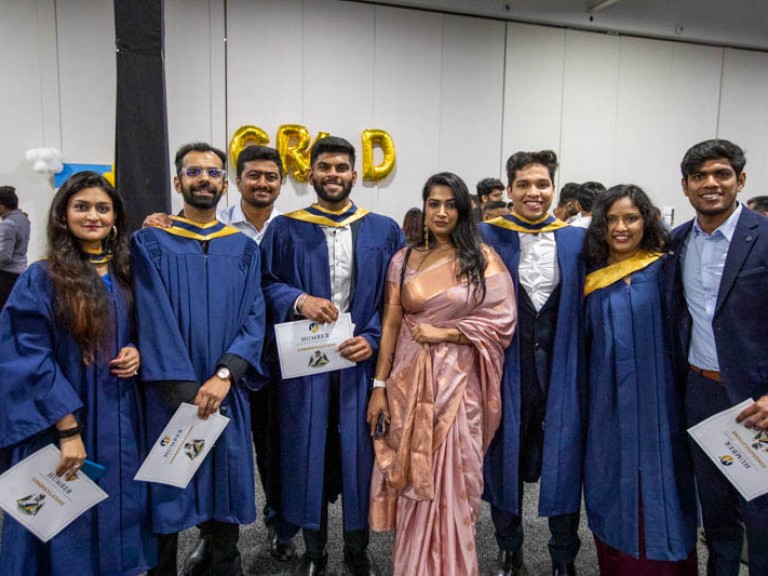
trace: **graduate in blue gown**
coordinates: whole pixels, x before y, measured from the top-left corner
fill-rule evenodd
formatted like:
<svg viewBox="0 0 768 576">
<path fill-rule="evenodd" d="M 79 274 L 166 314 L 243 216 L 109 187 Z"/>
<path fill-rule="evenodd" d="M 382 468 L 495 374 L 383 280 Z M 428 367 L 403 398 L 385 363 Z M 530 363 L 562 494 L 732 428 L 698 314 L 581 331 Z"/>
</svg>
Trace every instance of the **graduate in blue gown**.
<svg viewBox="0 0 768 576">
<path fill-rule="evenodd" d="M 50 443 L 58 443 L 63 455 L 56 473 L 65 476 L 78 471 L 85 457 L 106 467 L 104 475 L 96 482 L 110 497 L 83 514 L 45 545 L 9 516 L 5 516 L 0 557 L 0 572 L 3 576 L 58 575 L 135 575 L 146 571 L 156 563 L 156 544 L 150 528 L 147 484 L 132 480 L 146 454 L 141 401 L 135 377 L 141 359 L 133 343 L 132 300 L 130 290 L 130 273 L 123 203 L 110 184 L 97 173 L 85 172 L 73 176 L 58 190 L 49 214 L 48 231 L 49 248 L 46 260 L 35 263 L 20 277 L 0 318 L 0 450 L 12 465 Z"/>
<path fill-rule="evenodd" d="M 381 330 L 381 303 L 390 259 L 404 244 L 402 231 L 392 219 L 371 213 L 347 200 L 357 175 L 354 171 L 354 149 L 343 139 L 328 136 L 313 147 L 310 178 L 320 201 L 308 208 L 277 217 L 271 224 L 261 244 L 263 263 L 263 286 L 270 322 L 279 323 L 306 317 L 319 322 L 332 322 L 340 313 L 349 312 L 355 326 L 353 339 L 347 341 L 344 354 L 357 362 L 356 366 L 339 371 L 283 380 L 278 386 L 279 409 L 281 512 L 286 521 L 303 527 L 307 551 L 299 568 L 301 574 L 326 568 L 327 503 L 341 493 L 344 509 L 345 556 L 354 574 L 365 568 L 363 559 L 357 565 L 353 560 L 363 558 L 368 538 L 368 515 L 371 477 L 374 459 L 372 443 L 366 421 L 366 411 Z M 333 267 L 329 253 L 329 242 L 333 256 Z"/>
<path fill-rule="evenodd" d="M 500 552 L 493 574 L 506 576 L 524 574 L 522 504 L 523 484 L 540 481 L 538 515 L 547 516 L 551 535 L 549 550 L 554 574 L 563 576 L 575 573 L 574 562 L 580 546 L 578 534 L 586 409 L 586 386 L 583 356 L 583 286 L 585 267 L 583 252 L 583 230 L 567 225 L 548 214 L 554 195 L 554 176 L 557 165 L 556 154 L 551 151 L 514 153 L 507 161 L 508 191 L 516 212 L 479 224 L 482 239 L 495 250 L 505 264 L 513 280 L 518 312 L 518 325 L 511 344 L 506 350 L 502 384 L 502 422 L 485 456 L 483 498 L 489 502 Z"/>
<path fill-rule="evenodd" d="M 685 576 L 697 573 L 695 554 L 696 526 L 696 496 L 683 415 L 682 391 L 675 386 L 663 323 L 661 288 L 662 255 L 669 237 L 648 197 L 637 186 L 623 185 L 610 188 L 596 203 L 587 237 L 588 259 L 593 270 L 586 280 L 587 342 L 589 361 L 589 424 L 584 481 L 586 509 L 590 528 L 596 538 L 601 575 Z"/>
<path fill-rule="evenodd" d="M 264 333 L 264 305 L 260 282 L 260 263 L 258 245 L 236 229 L 215 220 L 215 207 L 226 187 L 223 152 L 202 143 L 183 146 L 176 155 L 177 175 L 173 183 L 184 198 L 184 216 L 174 217 L 170 228 L 145 228 L 134 234 L 132 248 L 134 266 L 139 344 L 145 349 L 141 373 L 146 397 L 147 427 L 150 443 L 156 440 L 182 401 L 198 404 L 201 418 L 220 410 L 231 420 L 185 490 L 161 484 L 152 484 L 153 530 L 163 535 L 158 573 L 176 572 L 177 532 L 198 524 L 202 539 L 211 543 L 201 549 L 200 570 L 213 569 L 215 574 L 240 574 L 241 563 L 237 545 L 240 524 L 252 523 L 256 517 L 253 451 L 251 441 L 249 390 L 255 388 L 254 371 L 259 364 Z"/>
</svg>

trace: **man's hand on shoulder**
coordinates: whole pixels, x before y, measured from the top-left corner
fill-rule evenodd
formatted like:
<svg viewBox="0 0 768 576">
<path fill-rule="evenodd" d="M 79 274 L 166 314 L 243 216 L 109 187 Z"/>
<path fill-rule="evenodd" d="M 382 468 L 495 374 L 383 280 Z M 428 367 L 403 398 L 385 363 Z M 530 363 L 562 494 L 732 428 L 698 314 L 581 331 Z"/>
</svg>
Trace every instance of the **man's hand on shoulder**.
<svg viewBox="0 0 768 576">
<path fill-rule="evenodd" d="M 168 214 L 162 213 L 153 213 L 145 218 L 142 224 L 142 228 L 147 227 L 155 227 L 168 228 L 173 226 L 173 221 Z"/>
<path fill-rule="evenodd" d="M 764 430 L 768 429 L 768 395 L 761 397 L 753 404 L 741 412 L 736 418 L 737 422 L 741 422 L 748 428 L 752 428 L 758 430 Z"/>
</svg>

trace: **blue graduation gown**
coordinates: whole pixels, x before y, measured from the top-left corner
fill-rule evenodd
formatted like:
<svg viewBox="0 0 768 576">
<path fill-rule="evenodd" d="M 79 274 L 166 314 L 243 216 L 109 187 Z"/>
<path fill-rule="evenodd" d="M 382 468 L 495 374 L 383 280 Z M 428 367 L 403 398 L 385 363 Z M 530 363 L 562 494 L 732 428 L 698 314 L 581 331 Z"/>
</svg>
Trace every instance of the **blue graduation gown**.
<svg viewBox="0 0 768 576">
<path fill-rule="evenodd" d="M 583 253 L 583 229 L 567 226 L 555 231 L 561 290 L 558 309 L 545 421 L 545 429 L 539 502 L 539 515 L 550 516 L 576 512 L 580 509 L 586 409 L 586 386 L 583 347 L 583 291 L 585 268 Z M 518 491 L 521 398 L 520 389 L 520 356 L 518 330 L 506 351 L 502 385 L 502 422 L 487 452 L 484 463 L 485 488 L 483 497 L 493 505 L 512 514 L 520 514 Z M 520 294 L 519 277 L 520 245 L 518 232 L 482 223 L 479 227 L 485 242 L 493 247 L 506 265 L 513 279 L 516 297 Z"/>
<path fill-rule="evenodd" d="M 371 477 L 374 455 L 366 417 L 370 380 L 373 375 L 381 332 L 381 305 L 390 258 L 404 245 L 404 237 L 398 225 L 390 218 L 370 213 L 352 224 L 354 261 L 350 308 L 355 334 L 365 337 L 375 352 L 372 358 L 355 366 L 339 371 L 340 401 L 339 411 L 342 463 L 344 515 L 344 530 L 367 529 Z M 326 374 L 282 380 L 279 384 L 280 472 L 283 517 L 292 524 L 319 530 L 322 509 L 325 505 L 323 497 L 326 429 L 331 378 Z M 324 233 L 319 225 L 279 216 L 271 224 L 261 244 L 263 263 L 263 285 L 270 320 L 278 323 L 293 320 L 293 308 L 296 298 L 303 293 L 332 300 L 327 247 Z"/>
<path fill-rule="evenodd" d="M 144 228 L 133 235 L 132 248 L 136 296 L 138 335 L 142 353 L 141 377 L 145 385 L 148 439 L 153 443 L 174 413 L 163 401 L 159 391 L 166 381 L 191 381 L 201 385 L 214 374 L 218 360 L 226 353 L 238 355 L 254 367 L 259 364 L 264 332 L 264 305 L 260 282 L 260 259 L 257 245 L 241 233 L 209 240 L 207 254 L 198 240 L 180 237 L 158 228 Z M 255 521 L 254 475 L 248 390 L 255 386 L 250 373 L 233 386 L 222 405 L 230 422 L 186 489 L 152 483 L 153 528 L 158 534 L 174 533 L 210 519 L 228 523 L 245 524 Z"/>
<path fill-rule="evenodd" d="M 53 285 L 46 262 L 36 262 L 20 277 L 0 318 L 0 446 L 13 464 L 55 440 L 53 428 L 57 420 L 72 412 L 85 429 L 82 437 L 89 459 L 106 466 L 106 473 L 97 482 L 109 497 L 76 520 L 45 545 L 6 514 L 4 521 L 0 573 L 6 576 L 93 574 L 139 575 L 156 564 L 156 546 L 150 525 L 147 484 L 132 480 L 146 454 L 140 395 L 134 378 L 121 379 L 110 374 L 109 361 L 130 343 L 132 328 L 131 316 L 124 295 L 116 285 L 110 290 L 111 328 L 107 359 L 100 359 L 88 366 L 84 366 L 81 350 L 69 332 L 55 322 L 53 316 Z"/>
<path fill-rule="evenodd" d="M 589 358 L 589 422 L 584 483 L 586 507 L 590 528 L 598 538 L 612 547 L 635 557 L 639 557 L 639 495 L 641 490 L 645 524 L 646 554 L 649 559 L 673 561 L 685 559 L 695 544 L 697 519 L 695 490 L 684 422 L 682 390 L 676 388 L 664 333 L 660 285 L 662 259 L 632 274 L 630 286 L 622 280 L 588 295 L 586 302 L 587 343 Z"/>
</svg>

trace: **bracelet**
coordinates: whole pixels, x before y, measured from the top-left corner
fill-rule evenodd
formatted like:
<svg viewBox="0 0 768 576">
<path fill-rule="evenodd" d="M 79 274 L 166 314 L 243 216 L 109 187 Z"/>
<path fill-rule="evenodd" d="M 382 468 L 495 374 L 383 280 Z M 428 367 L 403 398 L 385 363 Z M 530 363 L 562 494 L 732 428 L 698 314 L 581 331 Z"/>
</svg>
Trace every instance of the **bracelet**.
<svg viewBox="0 0 768 576">
<path fill-rule="evenodd" d="M 83 426 L 79 424 L 73 428 L 62 430 L 57 429 L 56 433 L 59 439 L 65 439 L 80 435 L 83 430 Z"/>
<path fill-rule="evenodd" d="M 374 378 L 372 381 L 372 389 L 383 388 L 387 387 L 386 386 L 386 382 L 383 380 L 379 380 Z"/>
<path fill-rule="evenodd" d="M 300 313 L 301 313 L 303 304 L 307 298 L 308 295 L 306 293 L 299 296 L 296 302 L 296 310 Z"/>
</svg>

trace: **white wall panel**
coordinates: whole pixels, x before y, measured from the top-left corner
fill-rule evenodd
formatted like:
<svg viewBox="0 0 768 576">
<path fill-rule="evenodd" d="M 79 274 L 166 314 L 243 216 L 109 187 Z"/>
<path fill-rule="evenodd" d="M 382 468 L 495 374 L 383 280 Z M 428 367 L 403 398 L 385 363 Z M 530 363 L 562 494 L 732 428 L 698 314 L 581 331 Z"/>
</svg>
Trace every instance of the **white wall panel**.
<svg viewBox="0 0 768 576">
<path fill-rule="evenodd" d="M 223 49 L 224 37 L 223 0 L 165 0 L 165 69 L 169 144 L 171 165 L 177 148 L 186 143 L 196 141 L 207 142 L 223 149 L 227 145 L 223 119 L 226 113 L 224 99 L 226 62 Z M 169 182 L 174 212 L 181 208 L 182 201 Z"/>
<path fill-rule="evenodd" d="M 507 28 L 506 63 L 503 120 L 503 143 L 501 159 L 501 172 L 505 174 L 505 164 L 508 157 L 517 151 L 552 149 L 559 155 L 561 131 L 565 34 L 564 30 L 512 23 L 508 23 Z"/>
<path fill-rule="evenodd" d="M 740 198 L 745 202 L 752 196 L 768 194 L 768 54 L 740 50 L 726 49 L 724 63 L 718 131 L 718 137 L 726 138 L 743 147 L 746 151 L 747 163 L 745 170 L 747 174 L 745 189 Z"/>
<path fill-rule="evenodd" d="M 55 5 L 53 0 L 39 0 L 27 2 L 0 2 L 0 77 L 8 80 L 0 94 L 0 125 L 2 132 L 0 143 L 0 185 L 12 185 L 16 187 L 22 209 L 30 215 L 32 227 L 28 256 L 32 262 L 42 256 L 44 249 L 45 222 L 53 193 L 52 179 L 44 175 L 34 173 L 25 159 L 26 149 L 42 147 L 61 147 Z"/>
<path fill-rule="evenodd" d="M 396 146 L 398 161 L 393 173 L 381 188 L 376 208 L 382 213 L 401 220 L 408 207 L 421 205 L 420 190 L 428 176 L 440 170 L 440 144 L 442 41 L 442 15 L 391 8 L 378 7 L 376 19 L 376 41 L 374 66 L 377 72 L 374 95 L 375 111 L 373 121 L 376 127 L 389 131 Z"/>
<path fill-rule="evenodd" d="M 65 161 L 79 163 L 113 164 L 115 144 L 116 88 L 116 64 L 114 16 L 112 2 L 103 0 L 95 2 L 91 0 L 69 0 L 56 3 L 57 30 L 59 39 L 58 48 L 61 118 L 61 140 Z"/>
<path fill-rule="evenodd" d="M 693 144 L 716 135 L 722 54 L 722 49 L 668 42 L 628 38 L 622 38 L 617 117 L 616 156 L 612 181 L 605 184 L 632 183 L 642 186 L 658 206 L 675 206 L 675 224 L 688 219 L 693 213 L 680 188 L 679 164 L 686 150 Z"/>
<path fill-rule="evenodd" d="M 560 173 L 558 179 L 560 186 L 567 182 L 584 182 L 589 180 L 607 182 L 611 180 L 614 155 L 621 153 L 615 148 L 616 114 L 619 73 L 620 41 L 618 37 L 573 31 L 566 31 L 563 86 L 562 131 L 560 151 Z"/>
<path fill-rule="evenodd" d="M 505 27 L 501 22 L 446 15 L 443 20 L 442 49 L 442 70 L 439 169 L 454 172 L 464 179 L 471 193 L 474 193 L 476 184 L 482 177 L 500 177 L 501 149 L 504 65 Z"/>
</svg>

